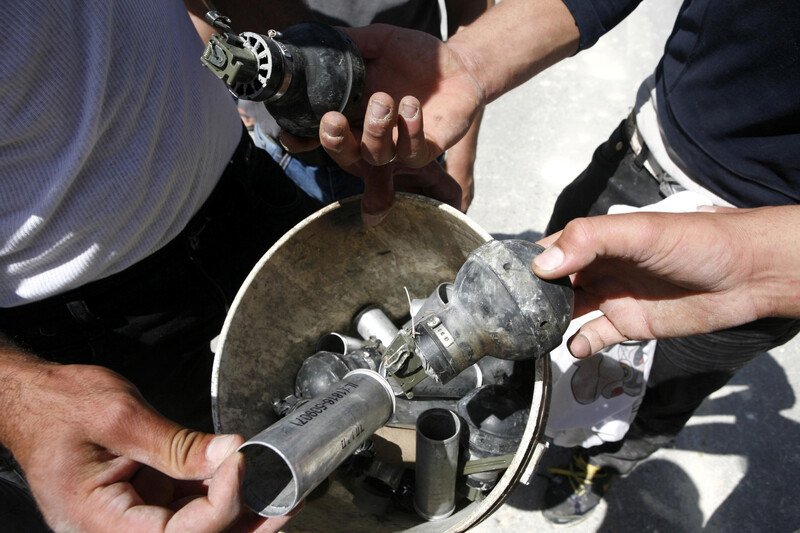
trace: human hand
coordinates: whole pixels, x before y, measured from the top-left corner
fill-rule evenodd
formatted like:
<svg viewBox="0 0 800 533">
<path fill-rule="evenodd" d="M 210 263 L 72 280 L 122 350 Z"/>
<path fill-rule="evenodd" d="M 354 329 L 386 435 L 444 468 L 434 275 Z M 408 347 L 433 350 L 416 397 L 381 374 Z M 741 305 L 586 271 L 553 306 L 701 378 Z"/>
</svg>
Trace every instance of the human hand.
<svg viewBox="0 0 800 533">
<path fill-rule="evenodd" d="M 740 325 L 765 316 L 800 316 L 800 305 L 796 292 L 796 245 L 790 242 L 800 214 L 800 208 L 794 206 L 753 210 L 716 209 L 717 213 L 670 214 L 644 213 L 592 217 L 572 221 L 562 231 L 540 241 L 548 249 L 534 259 L 533 270 L 538 276 L 549 280 L 570 274 L 575 288 L 575 317 L 599 308 L 605 315 L 585 323 L 568 343 L 569 349 L 577 357 L 586 357 L 604 347 L 624 341 L 695 335 Z"/>
<path fill-rule="evenodd" d="M 368 131 L 366 140 L 384 143 L 380 149 L 372 150 L 369 142 L 363 149 L 368 160 L 374 164 L 388 161 L 396 153 L 396 160 L 409 167 L 418 168 L 432 161 L 464 135 L 481 107 L 484 99 L 478 84 L 467 68 L 467 63 L 457 49 L 424 32 L 382 24 L 377 24 L 361 28 L 343 28 L 360 49 L 366 65 L 365 95 L 372 95 L 379 92 L 387 94 L 392 108 L 396 103 L 402 117 L 407 117 L 414 113 L 413 107 L 421 106 L 427 116 L 424 135 L 419 121 L 419 131 L 415 133 L 405 131 L 401 120 L 395 133 L 396 151 L 391 137 L 371 138 Z M 281 132 L 281 141 L 290 152 L 299 152 L 311 149 L 318 145 L 317 139 L 304 139 Z M 329 121 L 333 130 L 339 130 L 347 120 L 339 113 L 332 112 L 323 117 L 321 128 Z M 336 161 L 340 150 L 321 137 L 322 144 Z M 404 112 L 403 97 L 414 95 L 417 103 Z M 371 98 L 358 114 L 367 113 L 366 124 L 370 119 Z M 373 155 L 389 155 L 385 159 L 375 160 L 368 158 Z M 360 122 L 350 125 L 354 129 L 361 128 Z M 361 147 L 347 146 L 347 152 Z M 335 146 L 341 142 L 335 138 L 332 142 Z"/>
<path fill-rule="evenodd" d="M 473 147 L 473 152 L 463 151 L 470 160 L 453 155 L 458 162 L 449 176 L 433 160 L 464 137 L 482 110 L 484 99 L 477 82 L 469 72 L 458 50 L 425 33 L 386 25 L 374 25 L 364 28 L 345 30 L 356 43 L 365 59 L 367 76 L 365 94 L 372 94 L 367 104 L 363 123 L 350 125 L 342 113 L 330 112 L 323 116 L 320 127 L 319 141 L 338 165 L 365 179 L 365 191 L 362 211 L 367 224 L 377 223 L 391 206 L 393 189 L 420 192 L 465 211 L 471 202 L 473 190 L 474 139 L 467 143 Z M 310 147 L 283 133 L 280 140 L 291 150 L 302 150 Z M 403 178 L 390 179 L 387 170 Z M 390 163 L 390 169 L 379 168 Z"/>
<path fill-rule="evenodd" d="M 363 179 L 365 186 L 362 202 L 362 219 L 369 225 L 376 225 L 387 213 L 393 202 L 395 190 L 418 193 L 434 198 L 459 209 L 462 202 L 462 190 L 458 183 L 435 160 L 419 165 L 420 158 L 410 166 L 394 153 L 410 154 L 405 161 L 413 159 L 427 150 L 422 133 L 422 113 L 419 102 L 413 97 L 405 97 L 400 102 L 399 113 L 391 97 L 385 93 L 376 93 L 370 100 L 363 130 L 352 130 L 343 115 L 334 112 L 326 114 L 320 127 L 320 137 L 329 154 L 335 155 L 335 161 L 344 170 Z M 408 134 L 399 137 L 395 146 L 393 135 L 395 128 Z"/>
<path fill-rule="evenodd" d="M 56 531 L 83 531 L 155 532 L 278 531 L 288 518 L 266 520 L 243 508 L 239 495 L 244 466 L 243 456 L 235 451 L 243 439 L 236 435 L 213 436 L 183 428 L 162 417 L 145 403 L 134 386 L 113 372 L 100 367 L 29 362 L 12 379 L 19 377 L 12 407 L 4 413 L 4 442 L 11 450 L 24 471 L 39 506 L 48 524 Z"/>
</svg>

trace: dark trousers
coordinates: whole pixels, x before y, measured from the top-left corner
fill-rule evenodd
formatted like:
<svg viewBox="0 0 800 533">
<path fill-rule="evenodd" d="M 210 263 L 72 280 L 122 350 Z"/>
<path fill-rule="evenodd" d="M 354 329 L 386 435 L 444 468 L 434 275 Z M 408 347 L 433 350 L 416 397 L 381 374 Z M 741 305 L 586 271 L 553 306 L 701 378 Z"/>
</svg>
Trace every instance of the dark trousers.
<svg viewBox="0 0 800 533">
<path fill-rule="evenodd" d="M 613 467 L 625 474 L 632 468 L 637 460 L 643 459 L 674 438 L 706 397 L 723 386 L 746 364 L 757 356 L 790 340 L 800 329 L 800 321 L 791 319 L 767 318 L 724 331 L 684 338 L 664 339 L 658 341 L 646 392 L 638 412 L 625 438 L 619 442 L 605 444 L 588 450 L 594 463 Z M 596 149 L 590 164 L 579 177 L 564 189 L 558 198 L 545 233 L 550 234 L 560 230 L 573 218 L 606 214 L 610 206 L 616 204 L 643 206 L 664 199 L 663 187 L 643 165 L 647 154 L 646 146 L 638 155 L 633 153 L 628 141 L 635 125 L 631 119 L 622 122 L 606 142 Z"/>
<path fill-rule="evenodd" d="M 220 331 L 229 306 L 251 268 L 276 240 L 319 206 L 298 189 L 266 152 L 255 148 L 246 132 L 235 154 L 210 197 L 182 232 L 165 247 L 127 270 L 60 295 L 20 307 L 0 309 L 0 331 L 37 356 L 63 364 L 79 363 L 105 366 L 121 374 L 134 383 L 150 403 L 165 416 L 195 429 L 211 431 L 210 377 L 213 358 L 209 343 Z"/>
</svg>

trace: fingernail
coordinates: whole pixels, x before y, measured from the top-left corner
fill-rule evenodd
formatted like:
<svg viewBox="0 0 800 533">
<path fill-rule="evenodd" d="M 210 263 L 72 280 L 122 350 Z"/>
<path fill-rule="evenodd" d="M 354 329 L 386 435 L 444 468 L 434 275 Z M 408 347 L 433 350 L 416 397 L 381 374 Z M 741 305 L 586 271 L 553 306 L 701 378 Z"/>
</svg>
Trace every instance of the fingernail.
<svg viewBox="0 0 800 533">
<path fill-rule="evenodd" d="M 342 127 L 338 125 L 327 122 L 323 122 L 323 129 L 326 134 L 331 137 L 341 137 L 344 131 Z"/>
<path fill-rule="evenodd" d="M 568 344 L 568 349 L 573 356 L 577 358 L 585 358 L 591 356 L 591 346 L 587 337 L 577 333 L 570 341 Z"/>
<path fill-rule="evenodd" d="M 533 261 L 540 269 L 548 271 L 553 270 L 559 266 L 560 266 L 564 259 L 564 254 L 562 250 L 556 246 L 552 245 L 543 252 L 534 258 Z"/>
<path fill-rule="evenodd" d="M 376 226 L 386 217 L 386 212 L 376 213 L 370 213 L 362 212 L 362 218 L 365 223 L 370 226 Z"/>
<path fill-rule="evenodd" d="M 235 435 L 220 435 L 222 436 L 215 437 L 208 445 L 206 449 L 206 459 L 213 464 L 218 465 L 222 463 L 225 458 L 235 451 L 234 443 L 235 439 Z"/>
<path fill-rule="evenodd" d="M 371 116 L 376 119 L 384 119 L 388 116 L 390 112 L 390 108 L 378 100 L 373 100 L 370 105 Z"/>
<path fill-rule="evenodd" d="M 716 206 L 710 205 L 712 206 L 708 206 L 704 205 L 705 206 L 699 206 L 698 208 L 698 212 L 709 212 L 711 213 L 716 212 Z"/>
<path fill-rule="evenodd" d="M 404 102 L 400 109 L 400 113 L 404 118 L 408 119 L 412 119 L 416 117 L 419 111 L 418 107 Z"/>
</svg>

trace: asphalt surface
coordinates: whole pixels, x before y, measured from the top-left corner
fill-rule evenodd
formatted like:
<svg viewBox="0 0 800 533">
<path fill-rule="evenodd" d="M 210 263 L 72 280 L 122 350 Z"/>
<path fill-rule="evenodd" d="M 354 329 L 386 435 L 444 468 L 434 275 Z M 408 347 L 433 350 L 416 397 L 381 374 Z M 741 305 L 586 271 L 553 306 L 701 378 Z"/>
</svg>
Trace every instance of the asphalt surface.
<svg viewBox="0 0 800 533">
<path fill-rule="evenodd" d="M 800 387 L 800 341 L 795 340 L 756 359 L 729 384 L 705 402 L 673 445 L 656 453 L 628 477 L 615 482 L 600 505 L 591 516 L 575 526 L 553 526 L 539 512 L 546 479 L 538 475 L 530 486 L 519 486 L 506 504 L 473 531 L 480 532 L 564 531 L 587 532 L 793 532 L 800 529 L 800 492 L 797 488 L 796 472 L 800 471 L 800 407 L 795 400 Z M 639 82 L 654 70 L 680 4 L 678 0 L 643 2 L 634 14 L 604 37 L 596 46 L 566 61 L 502 97 L 487 108 L 480 136 L 476 174 L 476 197 L 468 215 L 497 238 L 521 238 L 535 240 L 541 236 L 558 192 L 586 166 L 595 147 L 606 139 L 613 129 L 630 111 Z M 545 456 L 545 464 L 557 461 L 557 451 Z"/>
</svg>

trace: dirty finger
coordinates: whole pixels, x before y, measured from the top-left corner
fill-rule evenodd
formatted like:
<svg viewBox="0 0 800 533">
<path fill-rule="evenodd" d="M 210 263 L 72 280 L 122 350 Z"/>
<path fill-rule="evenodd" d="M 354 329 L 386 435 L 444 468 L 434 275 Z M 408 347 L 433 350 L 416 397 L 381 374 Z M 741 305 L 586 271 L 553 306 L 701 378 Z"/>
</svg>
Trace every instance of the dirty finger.
<svg viewBox="0 0 800 533">
<path fill-rule="evenodd" d="M 372 165 L 379 166 L 384 165 L 392 161 L 395 156 L 395 143 L 393 137 L 393 132 L 397 116 L 393 99 L 388 94 L 379 92 L 371 97 L 365 117 L 361 145 L 361 155 L 366 162 Z"/>
</svg>

